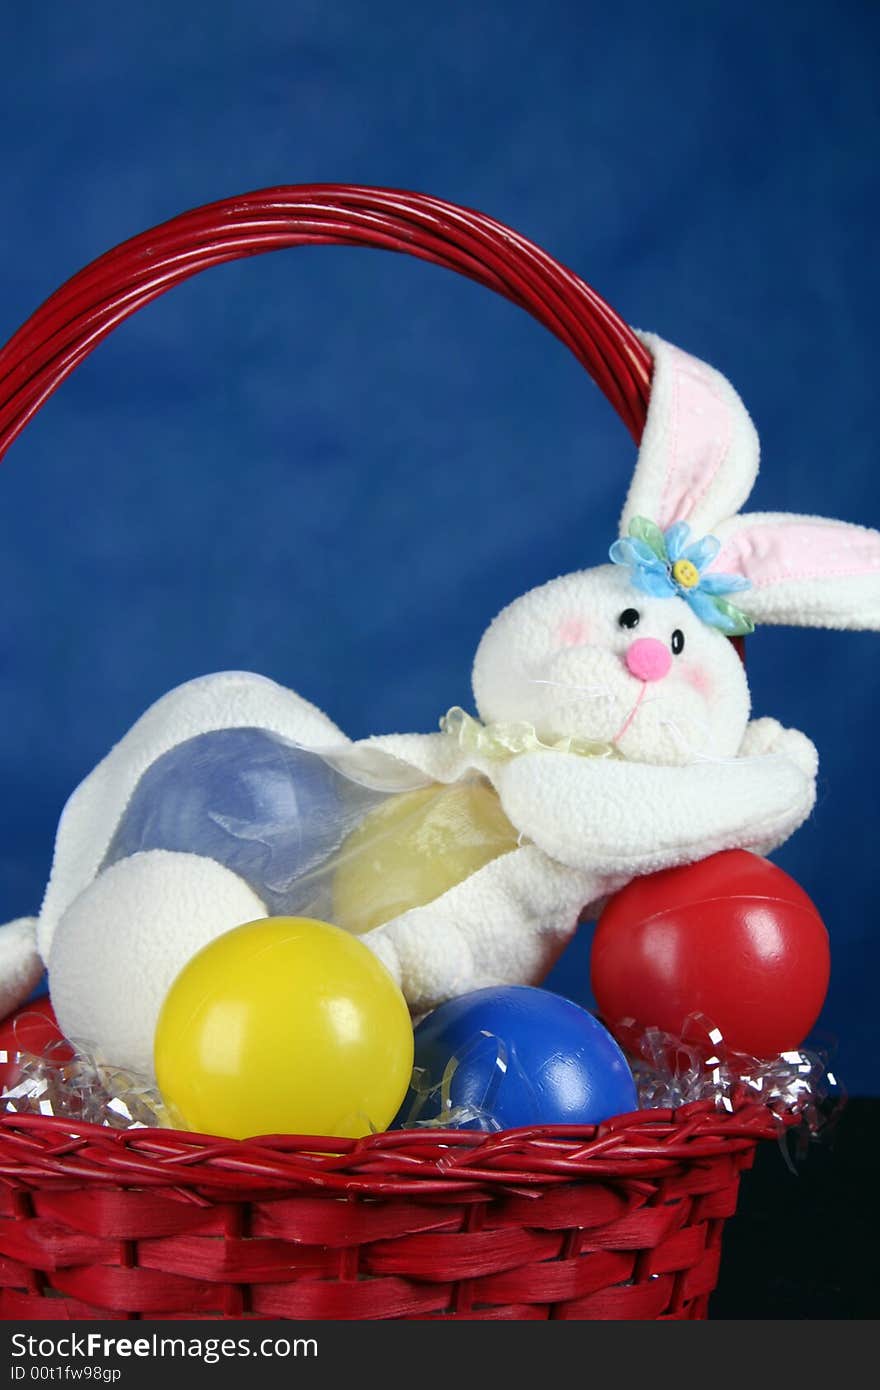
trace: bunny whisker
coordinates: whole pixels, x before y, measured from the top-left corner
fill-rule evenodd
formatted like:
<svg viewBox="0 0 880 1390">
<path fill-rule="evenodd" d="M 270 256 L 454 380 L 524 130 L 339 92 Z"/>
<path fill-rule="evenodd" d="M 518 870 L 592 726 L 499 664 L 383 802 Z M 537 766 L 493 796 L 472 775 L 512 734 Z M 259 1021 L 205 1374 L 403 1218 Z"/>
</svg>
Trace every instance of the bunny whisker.
<svg viewBox="0 0 880 1390">
<path fill-rule="evenodd" d="M 736 757 L 723 757 L 710 755 L 698 749 L 695 749 L 679 726 L 673 720 L 660 720 L 660 726 L 669 729 L 673 736 L 677 738 L 682 749 L 687 754 L 696 762 L 705 762 L 715 764 L 729 765 L 737 762 Z"/>
<path fill-rule="evenodd" d="M 617 698 L 608 686 L 591 686 L 587 687 L 575 685 L 571 683 L 554 681 L 546 679 L 529 678 L 526 683 L 548 686 L 583 693 L 594 699 L 605 698 Z"/>
</svg>

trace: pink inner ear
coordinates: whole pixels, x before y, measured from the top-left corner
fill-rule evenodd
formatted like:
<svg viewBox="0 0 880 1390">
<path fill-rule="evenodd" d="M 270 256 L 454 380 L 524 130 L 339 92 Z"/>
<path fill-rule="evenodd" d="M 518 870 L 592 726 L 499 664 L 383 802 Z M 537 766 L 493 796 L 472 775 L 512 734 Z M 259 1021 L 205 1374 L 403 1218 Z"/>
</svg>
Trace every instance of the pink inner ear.
<svg viewBox="0 0 880 1390">
<path fill-rule="evenodd" d="M 756 589 L 791 580 L 861 576 L 880 572 L 880 536 L 875 532 L 841 522 L 800 520 L 789 523 L 747 525 L 727 538 L 713 567 L 717 572 L 744 575 Z"/>
<path fill-rule="evenodd" d="M 687 519 L 704 496 L 727 460 L 733 436 L 733 421 L 729 403 L 722 397 L 708 368 L 702 363 L 677 349 L 668 350 L 668 367 L 672 369 L 669 417 L 667 424 L 667 460 L 659 507 L 658 523 L 664 530 L 677 520 Z"/>
</svg>

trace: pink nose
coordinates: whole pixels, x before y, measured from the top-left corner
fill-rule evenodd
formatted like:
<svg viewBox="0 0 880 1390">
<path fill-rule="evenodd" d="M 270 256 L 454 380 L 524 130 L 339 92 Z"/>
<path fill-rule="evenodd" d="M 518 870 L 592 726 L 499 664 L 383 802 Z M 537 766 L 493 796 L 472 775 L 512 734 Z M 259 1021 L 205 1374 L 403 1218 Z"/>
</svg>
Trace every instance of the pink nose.
<svg viewBox="0 0 880 1390">
<path fill-rule="evenodd" d="M 628 670 L 637 678 L 643 681 L 654 681 L 662 679 L 669 671 L 672 661 L 670 650 L 665 644 L 655 638 L 639 638 L 628 647 L 625 659 Z"/>
</svg>

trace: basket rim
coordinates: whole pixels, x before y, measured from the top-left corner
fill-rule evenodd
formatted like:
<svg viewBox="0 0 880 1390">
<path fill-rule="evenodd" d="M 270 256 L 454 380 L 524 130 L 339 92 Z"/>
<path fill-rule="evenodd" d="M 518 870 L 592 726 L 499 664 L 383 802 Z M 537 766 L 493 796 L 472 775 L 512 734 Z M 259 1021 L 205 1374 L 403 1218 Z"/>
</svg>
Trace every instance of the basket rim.
<svg viewBox="0 0 880 1390">
<path fill-rule="evenodd" d="M 354 1139 L 283 1135 L 236 1140 L 172 1130 L 144 1128 L 118 1129 L 51 1116 L 6 1114 L 0 1117 L 0 1182 L 9 1187 L 68 1187 L 78 1185 L 175 1188 L 189 1196 L 202 1189 L 207 1195 L 297 1192 L 369 1196 L 461 1194 L 470 1189 L 501 1188 L 532 1191 L 585 1179 L 655 1179 L 697 1162 L 742 1154 L 761 1139 L 779 1137 L 799 1119 L 795 1114 L 776 1114 L 744 1088 L 733 1096 L 730 1111 L 719 1110 L 712 1098 L 669 1110 L 643 1110 L 620 1115 L 597 1126 L 536 1126 L 487 1134 L 458 1130 L 396 1130 Z"/>
</svg>

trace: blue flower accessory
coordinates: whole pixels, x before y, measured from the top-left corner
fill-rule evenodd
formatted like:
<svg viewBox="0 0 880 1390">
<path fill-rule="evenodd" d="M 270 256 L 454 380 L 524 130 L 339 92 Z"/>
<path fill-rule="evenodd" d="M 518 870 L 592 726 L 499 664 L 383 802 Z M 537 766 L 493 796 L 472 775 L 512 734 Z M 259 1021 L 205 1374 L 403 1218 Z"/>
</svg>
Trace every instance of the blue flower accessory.
<svg viewBox="0 0 880 1390">
<path fill-rule="evenodd" d="M 684 521 L 677 522 L 664 532 L 654 523 L 643 517 L 635 517 L 630 521 L 628 537 L 617 541 L 610 548 L 610 558 L 614 563 L 629 566 L 634 586 L 656 598 L 681 597 L 702 621 L 730 636 L 746 635 L 754 631 L 754 623 L 724 595 L 750 588 L 748 579 L 728 574 L 707 572 L 719 553 L 721 546 L 717 538 L 710 535 L 692 543 L 690 528 Z"/>
</svg>

